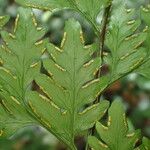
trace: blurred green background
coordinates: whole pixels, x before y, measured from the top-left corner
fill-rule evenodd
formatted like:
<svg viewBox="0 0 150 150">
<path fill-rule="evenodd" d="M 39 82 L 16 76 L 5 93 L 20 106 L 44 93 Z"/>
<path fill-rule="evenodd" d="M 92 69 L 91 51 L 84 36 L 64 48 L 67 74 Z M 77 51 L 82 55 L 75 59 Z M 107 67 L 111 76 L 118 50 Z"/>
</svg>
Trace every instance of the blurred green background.
<svg viewBox="0 0 150 150">
<path fill-rule="evenodd" d="M 135 129 L 140 128 L 143 135 L 150 138 L 150 80 L 133 73 L 115 83 L 104 92 L 103 97 L 111 102 L 116 98 L 120 99 L 124 102 L 125 110 L 126 108 L 126 113 L 129 119 L 129 122 L 131 122 L 130 127 Z M 62 144 L 52 135 L 45 130 L 39 127 L 28 127 L 17 132 L 16 136 L 12 136 L 9 140 L 4 139 L 0 141 L 0 150 L 62 150 L 67 148 Z M 38 22 L 47 28 L 47 32 L 45 37 L 48 37 L 51 42 L 57 45 L 59 45 L 61 41 L 63 33 L 63 29 L 65 24 L 65 20 L 66 20 L 72 17 L 76 19 L 81 23 L 84 33 L 86 40 L 86 44 L 92 43 L 96 38 L 92 29 L 88 22 L 77 13 L 70 10 L 57 11 L 52 14 L 49 12 L 44 12 L 39 10 L 33 9 L 34 12 L 38 19 Z M 16 16 L 17 10 L 18 5 L 12 0 L 0 0 L 0 15 L 5 15 L 7 14 L 11 16 L 9 23 L 7 24 L 5 28 L 11 31 Z M 141 1 L 133 0 L 127 0 L 128 7 L 136 8 L 137 14 L 140 9 L 141 5 L 146 5 L 150 0 L 139 0 Z M 84 149 L 85 145 L 85 140 L 81 137 L 77 137 L 76 141 L 77 145 L 80 150 Z M 104 73 L 107 72 L 107 65 L 103 69 Z M 101 16 L 97 17 L 97 22 L 100 22 Z"/>
</svg>

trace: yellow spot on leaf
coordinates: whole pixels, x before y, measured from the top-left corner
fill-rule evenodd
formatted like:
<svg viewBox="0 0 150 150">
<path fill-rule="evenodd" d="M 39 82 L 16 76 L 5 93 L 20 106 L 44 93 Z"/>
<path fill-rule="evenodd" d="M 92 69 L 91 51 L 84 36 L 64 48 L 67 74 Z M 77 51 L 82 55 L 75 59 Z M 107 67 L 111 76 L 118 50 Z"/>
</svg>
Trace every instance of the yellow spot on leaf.
<svg viewBox="0 0 150 150">
<path fill-rule="evenodd" d="M 142 56 L 134 65 L 130 67 L 131 70 L 137 67 L 144 59 Z"/>
<path fill-rule="evenodd" d="M 43 40 L 40 41 L 35 43 L 36 46 L 43 44 Z"/>
<path fill-rule="evenodd" d="M 108 119 L 108 123 L 107 123 L 109 127 L 111 124 L 111 116 L 109 116 Z"/>
<path fill-rule="evenodd" d="M 42 7 L 31 4 L 26 4 L 27 8 L 28 7 L 39 9 L 46 10 L 50 10 L 49 7 Z"/>
<path fill-rule="evenodd" d="M 145 12 L 149 12 L 149 10 L 145 8 L 141 9 Z"/>
<path fill-rule="evenodd" d="M 37 25 L 36 19 L 34 13 L 31 13 L 32 19 L 32 21 L 35 27 L 37 27 L 38 23 Z"/>
<path fill-rule="evenodd" d="M 84 36 L 83 37 L 83 33 L 84 32 L 80 31 L 80 39 L 83 45 L 85 43 Z"/>
<path fill-rule="evenodd" d="M 91 65 L 94 61 L 95 60 L 92 60 L 87 63 L 82 66 L 87 67 Z"/>
<path fill-rule="evenodd" d="M 67 33 L 65 31 L 63 37 L 61 44 L 60 48 L 61 47 L 62 49 L 64 45 L 67 37 Z"/>
<path fill-rule="evenodd" d="M 147 32 L 149 28 L 150 27 L 146 26 L 143 31 L 143 32 Z"/>
<path fill-rule="evenodd" d="M 99 82 L 101 80 L 99 79 L 95 79 L 93 80 L 90 82 L 89 82 L 83 86 L 82 85 L 82 89 L 86 88 L 94 83 Z"/>
<path fill-rule="evenodd" d="M 17 38 L 14 36 L 16 35 L 14 35 L 10 33 L 9 32 L 9 36 L 13 39 Z"/>
<path fill-rule="evenodd" d="M 20 17 L 18 13 L 15 21 L 14 32 L 15 33 L 17 29 L 18 23 Z"/>
<path fill-rule="evenodd" d="M 133 10 L 131 9 L 126 9 L 126 12 L 129 13 Z"/>
<path fill-rule="evenodd" d="M 99 143 L 102 147 L 107 148 L 108 148 L 108 146 L 100 141 L 99 142 Z"/>
<path fill-rule="evenodd" d="M 83 111 L 77 114 L 82 115 L 86 113 L 92 109 L 96 108 L 97 106 L 97 104 L 95 104 L 89 107 Z"/>
<path fill-rule="evenodd" d="M 55 47 L 56 50 L 60 52 L 63 52 L 63 50 L 57 47 Z"/>
<path fill-rule="evenodd" d="M 128 137 L 129 137 L 129 138 L 134 136 L 136 134 L 134 132 L 130 134 L 125 135 Z"/>
<path fill-rule="evenodd" d="M 107 127 L 103 125 L 101 125 L 104 130 L 108 130 L 108 127 Z"/>
<path fill-rule="evenodd" d="M 56 67 L 62 71 L 65 72 L 66 70 L 57 64 L 55 64 Z"/>
<path fill-rule="evenodd" d="M 38 65 L 38 61 L 37 63 L 35 63 L 29 66 L 32 68 L 36 67 Z"/>
<path fill-rule="evenodd" d="M 32 111 L 41 122 L 45 127 L 45 125 L 49 128 L 51 128 L 51 126 L 49 122 L 45 121 L 46 120 L 42 118 L 37 112 L 37 110 L 36 110 L 30 100 L 28 103 L 30 108 L 31 108 Z"/>
<path fill-rule="evenodd" d="M 37 31 L 41 31 L 42 29 L 42 27 L 37 27 Z"/>
<path fill-rule="evenodd" d="M 132 20 L 128 22 L 127 21 L 127 25 L 131 25 L 135 23 L 135 20 Z"/>
<path fill-rule="evenodd" d="M 13 101 L 17 104 L 20 105 L 20 103 L 14 96 L 10 96 Z"/>
</svg>

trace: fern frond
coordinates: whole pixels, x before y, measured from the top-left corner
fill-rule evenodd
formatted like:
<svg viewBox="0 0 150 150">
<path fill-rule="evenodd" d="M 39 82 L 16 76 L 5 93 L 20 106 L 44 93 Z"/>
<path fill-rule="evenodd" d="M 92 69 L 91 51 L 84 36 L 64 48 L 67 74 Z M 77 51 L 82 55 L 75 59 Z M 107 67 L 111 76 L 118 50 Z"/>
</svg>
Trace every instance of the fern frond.
<svg viewBox="0 0 150 150">
<path fill-rule="evenodd" d="M 149 40 L 150 42 L 150 22 L 149 18 L 150 14 L 150 7 L 146 7 L 148 8 L 142 8 L 141 13 L 141 19 L 145 22 L 146 26 L 144 30 L 146 33 L 147 31 L 147 36 L 146 40 L 144 44 L 145 44 L 146 51 L 147 53 L 146 57 L 144 61 L 145 61 L 143 65 L 142 65 L 135 71 L 138 73 L 150 79 L 150 45 Z"/>
<path fill-rule="evenodd" d="M 128 131 L 128 127 L 123 106 L 123 105 L 119 100 L 118 102 L 117 100 L 113 102 L 108 112 L 109 116 L 108 119 L 107 126 L 104 125 L 98 122 L 96 125 L 96 129 L 99 135 L 100 139 L 97 139 L 97 138 L 93 136 L 89 136 L 89 143 L 92 149 L 97 150 L 133 150 L 136 143 L 140 136 L 140 131 L 138 130 L 131 132 Z"/>
<path fill-rule="evenodd" d="M 107 109 L 109 104 L 106 100 L 94 105 L 91 105 L 102 89 L 105 82 L 95 78 L 95 74 L 97 70 L 101 65 L 101 61 L 99 57 L 93 58 L 93 54 L 97 49 L 97 45 L 95 44 L 87 46 L 84 46 L 84 40 L 79 23 L 74 21 L 70 21 L 66 23 L 64 35 L 60 48 L 57 47 L 49 43 L 47 47 L 50 57 L 51 58 L 43 60 L 43 65 L 47 72 L 46 74 L 40 74 L 35 80 L 41 90 L 43 94 L 42 95 L 36 92 L 30 92 L 27 99 L 29 107 L 33 114 L 41 124 L 65 143 L 71 148 L 69 149 L 74 149 L 74 137 L 81 132 L 90 128 L 94 125 L 94 123 L 102 117 Z M 88 108 L 85 108 L 86 105 L 90 105 Z"/>
<path fill-rule="evenodd" d="M 0 84 L 0 137 L 4 136 L 8 136 L 15 132 L 18 129 L 27 125 L 33 125 L 36 121 L 34 120 L 26 109 L 25 102 L 25 94 L 36 74 L 39 69 L 40 63 L 39 61 L 41 56 L 42 50 L 44 47 L 42 44 L 37 46 L 38 39 L 41 39 L 44 34 L 45 33 L 43 29 L 39 29 L 36 24 L 35 19 L 31 10 L 27 9 L 20 8 L 16 20 L 13 33 L 9 33 L 6 31 L 1 31 L 1 35 L 4 42 L 0 49 Z"/>
<path fill-rule="evenodd" d="M 138 29 L 140 25 L 140 20 L 134 20 L 134 10 L 130 9 L 125 9 L 125 1 L 118 0 L 114 0 L 112 5 L 112 15 L 110 19 L 110 22 L 107 34 L 105 43 L 109 50 L 110 51 L 105 58 L 106 61 L 109 66 L 110 74 L 110 84 L 115 81 L 128 74 L 136 69 L 142 64 L 144 63 L 147 53 L 146 54 L 146 49 L 142 46 L 146 38 L 147 33 L 143 31 L 144 32 L 139 32 Z"/>
<path fill-rule="evenodd" d="M 74 10 L 78 12 L 86 18 L 93 27 L 93 28 L 98 36 L 99 32 L 99 28 L 97 24 L 96 25 L 96 20 L 97 16 L 102 9 L 102 7 L 107 5 L 109 1 L 110 0 L 88 0 L 90 1 L 84 0 L 51 0 L 41 0 L 43 1 L 37 0 L 16 0 L 16 2 L 24 6 L 29 7 L 41 9 L 48 10 L 60 9 L 69 8 Z"/>
</svg>

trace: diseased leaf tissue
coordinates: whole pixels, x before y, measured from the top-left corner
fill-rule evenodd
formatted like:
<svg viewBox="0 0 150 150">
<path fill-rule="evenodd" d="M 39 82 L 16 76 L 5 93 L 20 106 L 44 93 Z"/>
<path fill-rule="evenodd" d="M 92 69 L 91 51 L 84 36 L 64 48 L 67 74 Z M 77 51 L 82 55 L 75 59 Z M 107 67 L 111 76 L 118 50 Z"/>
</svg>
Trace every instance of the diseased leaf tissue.
<svg viewBox="0 0 150 150">
<path fill-rule="evenodd" d="M 18 129 L 31 125 L 38 125 L 43 127 L 56 136 L 61 141 L 68 146 L 69 149 L 76 149 L 74 138 L 83 131 L 89 130 L 96 124 L 96 129 L 99 135 L 100 139 L 93 135 L 88 138 L 89 144 L 93 150 L 105 149 L 118 150 L 148 149 L 149 139 L 143 139 L 143 144 L 137 148 L 134 146 L 141 136 L 139 131 L 129 133 L 124 111 L 121 103 L 117 101 L 113 102 L 108 111 L 108 125 L 106 126 L 98 122 L 106 113 L 109 106 L 109 102 L 105 100 L 95 103 L 95 101 L 106 88 L 115 81 L 134 71 L 143 75 L 149 77 L 149 71 L 147 71 L 149 64 L 150 53 L 149 52 L 149 25 L 148 16 L 150 16 L 150 7 L 141 9 L 142 17 L 145 23 L 145 27 L 142 31 L 138 29 L 141 24 L 140 18 L 133 21 L 134 11 L 130 9 L 126 9 L 124 1 L 118 0 L 110 1 L 106 0 L 98 1 L 61 0 L 53 1 L 55 0 L 15 0 L 20 4 L 29 8 L 19 8 L 13 30 L 10 34 L 2 28 L 9 20 L 9 16 L 0 16 L 0 28 L 3 41 L 0 50 L 0 138 L 8 137 L 15 133 Z M 103 29 L 95 21 L 99 12 L 111 7 L 108 17 L 110 21 L 106 25 L 106 35 L 104 43 L 108 48 L 110 52 L 103 59 L 99 55 L 95 56 L 99 51 L 99 43 L 97 42 L 90 45 L 85 45 L 84 38 L 80 24 L 73 19 L 68 20 L 65 25 L 64 34 L 60 47 L 54 45 L 44 38 L 45 33 L 45 29 L 39 26 L 34 15 L 31 8 L 36 8 L 40 9 L 53 10 L 57 8 L 62 9 L 68 8 L 73 9 L 81 14 L 92 26 L 97 36 Z M 96 75 L 104 62 L 108 64 L 110 69 L 109 75 L 98 77 Z M 39 90 L 32 90 L 32 86 L 33 80 L 38 86 Z M 49 56 L 43 59 L 42 56 L 46 52 Z M 44 68 L 45 72 L 41 71 L 41 67 Z"/>
</svg>

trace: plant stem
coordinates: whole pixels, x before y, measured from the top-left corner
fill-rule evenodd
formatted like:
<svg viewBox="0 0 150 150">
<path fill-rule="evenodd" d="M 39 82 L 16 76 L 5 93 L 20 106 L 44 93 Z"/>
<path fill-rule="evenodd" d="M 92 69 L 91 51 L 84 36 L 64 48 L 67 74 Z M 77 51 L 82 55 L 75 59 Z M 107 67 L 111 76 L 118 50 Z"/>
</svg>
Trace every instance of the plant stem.
<svg viewBox="0 0 150 150">
<path fill-rule="evenodd" d="M 111 8 L 112 4 L 111 1 L 109 5 L 108 4 L 104 11 L 104 13 L 102 23 L 102 27 L 101 31 L 98 32 L 100 32 L 99 37 L 99 50 L 98 57 L 100 57 L 102 61 L 102 66 L 104 62 L 103 58 L 104 46 L 104 44 L 107 30 L 107 26 L 109 18 L 111 12 Z M 95 124 L 94 127 L 91 129 L 89 134 L 87 134 L 87 137 L 90 133 L 90 135 L 94 135 L 95 131 Z M 100 100 L 100 94 L 98 97 L 94 102 L 94 104 L 99 102 Z M 101 75 L 101 71 L 99 68 L 99 70 L 96 77 L 99 78 Z M 88 145 L 88 141 L 86 144 L 86 150 L 89 150 L 90 149 Z"/>
<path fill-rule="evenodd" d="M 99 46 L 100 44 L 99 49 L 98 58 L 100 55 L 101 61 L 102 66 L 104 63 L 103 52 L 104 54 L 104 47 L 105 41 L 107 30 L 107 26 L 109 22 L 109 15 L 110 17 L 112 3 L 110 1 L 110 4 L 105 8 L 102 22 L 102 30 L 101 28 L 99 39 L 100 40 L 99 44 L 100 42 Z M 97 74 L 97 78 L 101 78 L 99 77 L 103 74 L 100 73 L 102 73 L 101 69 L 99 69 Z M 96 100 L 95 103 L 99 102 L 100 100 L 100 95 L 99 95 Z"/>
<path fill-rule="evenodd" d="M 100 33 L 100 48 L 99 55 L 101 58 L 102 60 L 102 64 L 104 62 L 103 57 L 104 47 L 105 37 L 106 39 L 107 26 L 110 14 L 111 10 L 110 12 L 111 8 L 111 3 L 109 6 L 105 8 L 103 19 L 102 25 L 102 29 Z M 100 69 L 99 71 L 98 78 L 100 75 Z"/>
<path fill-rule="evenodd" d="M 100 32 L 99 39 L 100 43 L 98 56 L 99 58 L 100 56 L 102 63 L 101 63 L 103 66 L 104 62 L 103 56 L 104 48 L 105 41 L 107 29 L 107 24 L 109 23 L 108 19 L 109 21 L 109 15 L 110 17 L 112 3 L 110 2 L 109 6 L 108 4 L 104 11 L 102 23 L 102 28 Z M 100 78 L 101 74 L 101 69 L 99 69 L 96 77 L 99 78 Z M 100 100 L 100 94 L 94 102 L 94 104 L 99 102 Z M 91 135 L 94 135 L 95 129 L 95 125 L 91 130 Z"/>
</svg>

